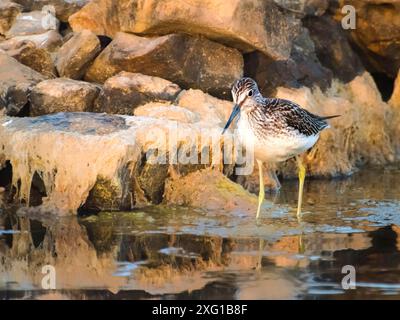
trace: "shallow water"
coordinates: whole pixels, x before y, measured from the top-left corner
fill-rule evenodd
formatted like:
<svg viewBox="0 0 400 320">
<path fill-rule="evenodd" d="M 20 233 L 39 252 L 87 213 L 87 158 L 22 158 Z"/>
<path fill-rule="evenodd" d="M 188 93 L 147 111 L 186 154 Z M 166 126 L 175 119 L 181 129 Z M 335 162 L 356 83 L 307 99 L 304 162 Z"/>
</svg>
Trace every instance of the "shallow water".
<svg viewBox="0 0 400 320">
<path fill-rule="evenodd" d="M 306 180 L 303 218 L 299 223 L 295 216 L 297 193 L 297 181 L 284 181 L 280 195 L 267 197 L 262 218 L 257 223 L 254 217 L 244 213 L 208 212 L 204 210 L 183 208 L 152 207 L 132 212 L 102 212 L 95 216 L 79 217 L 62 217 L 17 213 L 3 210 L 0 214 L 0 297 L 4 299 L 176 299 L 360 299 L 369 298 L 400 299 L 400 166 L 366 169 L 345 180 Z M 56 271 L 56 290 L 42 289 L 42 267 L 51 264 Z M 343 277 L 342 268 L 346 265 L 354 266 L 356 274 L 356 289 L 344 290 L 341 284 Z"/>
</svg>

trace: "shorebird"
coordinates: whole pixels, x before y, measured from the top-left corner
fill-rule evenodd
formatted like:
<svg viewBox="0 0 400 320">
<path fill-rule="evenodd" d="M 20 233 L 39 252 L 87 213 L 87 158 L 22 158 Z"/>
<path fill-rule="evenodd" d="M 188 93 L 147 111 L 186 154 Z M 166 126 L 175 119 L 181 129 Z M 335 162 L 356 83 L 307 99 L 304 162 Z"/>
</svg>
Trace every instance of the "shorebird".
<svg viewBox="0 0 400 320">
<path fill-rule="evenodd" d="M 299 190 L 297 212 L 298 219 L 300 218 L 306 169 L 302 162 L 300 155 L 312 147 L 317 141 L 322 130 L 330 127 L 326 120 L 331 118 L 338 117 L 338 115 L 324 117 L 312 114 L 295 103 L 284 99 L 263 97 L 258 88 L 257 84 L 253 79 L 245 77 L 236 81 L 232 88 L 232 93 L 234 105 L 232 112 L 223 130 L 222 135 L 227 130 L 234 119 L 239 116 L 237 127 L 237 134 L 241 144 L 245 146 L 250 144 L 254 151 L 254 157 L 257 162 L 259 170 L 259 182 L 260 186 L 256 219 L 259 217 L 261 208 L 265 195 L 263 177 L 263 162 L 274 163 L 282 162 L 295 157 L 298 165 Z"/>
</svg>

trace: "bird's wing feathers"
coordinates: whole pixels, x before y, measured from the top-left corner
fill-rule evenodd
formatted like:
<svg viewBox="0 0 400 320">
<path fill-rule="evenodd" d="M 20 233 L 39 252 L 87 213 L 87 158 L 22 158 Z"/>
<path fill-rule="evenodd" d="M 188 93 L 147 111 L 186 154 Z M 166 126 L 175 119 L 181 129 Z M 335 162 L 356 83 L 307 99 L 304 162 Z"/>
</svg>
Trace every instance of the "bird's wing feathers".
<svg viewBox="0 0 400 320">
<path fill-rule="evenodd" d="M 273 116 L 277 120 L 281 122 L 285 125 L 294 129 L 307 136 L 309 136 L 317 134 L 325 128 L 328 127 L 328 123 L 324 119 L 324 118 L 313 114 L 307 110 L 303 109 L 298 105 L 288 100 L 274 98 L 276 99 L 265 99 L 265 105 L 266 109 L 265 109 L 269 116 Z"/>
</svg>

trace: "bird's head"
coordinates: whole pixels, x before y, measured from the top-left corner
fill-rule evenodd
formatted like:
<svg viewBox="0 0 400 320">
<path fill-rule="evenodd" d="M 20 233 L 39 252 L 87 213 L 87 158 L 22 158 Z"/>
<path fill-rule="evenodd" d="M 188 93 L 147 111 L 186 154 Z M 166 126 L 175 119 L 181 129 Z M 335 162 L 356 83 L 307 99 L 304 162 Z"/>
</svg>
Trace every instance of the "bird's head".
<svg viewBox="0 0 400 320">
<path fill-rule="evenodd" d="M 257 98 L 261 97 L 257 84 L 253 79 L 246 77 L 236 80 L 231 89 L 234 105 L 232 112 L 223 130 L 222 135 L 228 129 L 230 125 L 237 115 L 239 115 L 241 110 L 245 110 L 250 107 L 251 107 L 257 102 Z"/>
</svg>

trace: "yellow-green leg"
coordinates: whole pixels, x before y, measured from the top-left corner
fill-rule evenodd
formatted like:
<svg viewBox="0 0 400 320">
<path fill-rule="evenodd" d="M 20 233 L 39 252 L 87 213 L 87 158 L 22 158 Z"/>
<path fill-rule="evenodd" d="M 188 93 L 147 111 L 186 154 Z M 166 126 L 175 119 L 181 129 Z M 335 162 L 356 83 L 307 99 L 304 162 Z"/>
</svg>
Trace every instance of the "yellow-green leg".
<svg viewBox="0 0 400 320">
<path fill-rule="evenodd" d="M 306 174 L 306 169 L 303 164 L 301 159 L 300 156 L 297 156 L 296 159 L 298 167 L 299 187 L 298 201 L 297 214 L 297 218 L 300 219 L 301 215 L 301 211 L 303 194 L 304 182 Z"/>
<path fill-rule="evenodd" d="M 256 217 L 258 220 L 261 209 L 261 206 L 264 200 L 265 196 L 264 186 L 263 171 L 262 161 L 258 160 L 257 160 L 259 171 L 259 192 L 258 203 L 258 207 Z"/>
</svg>

